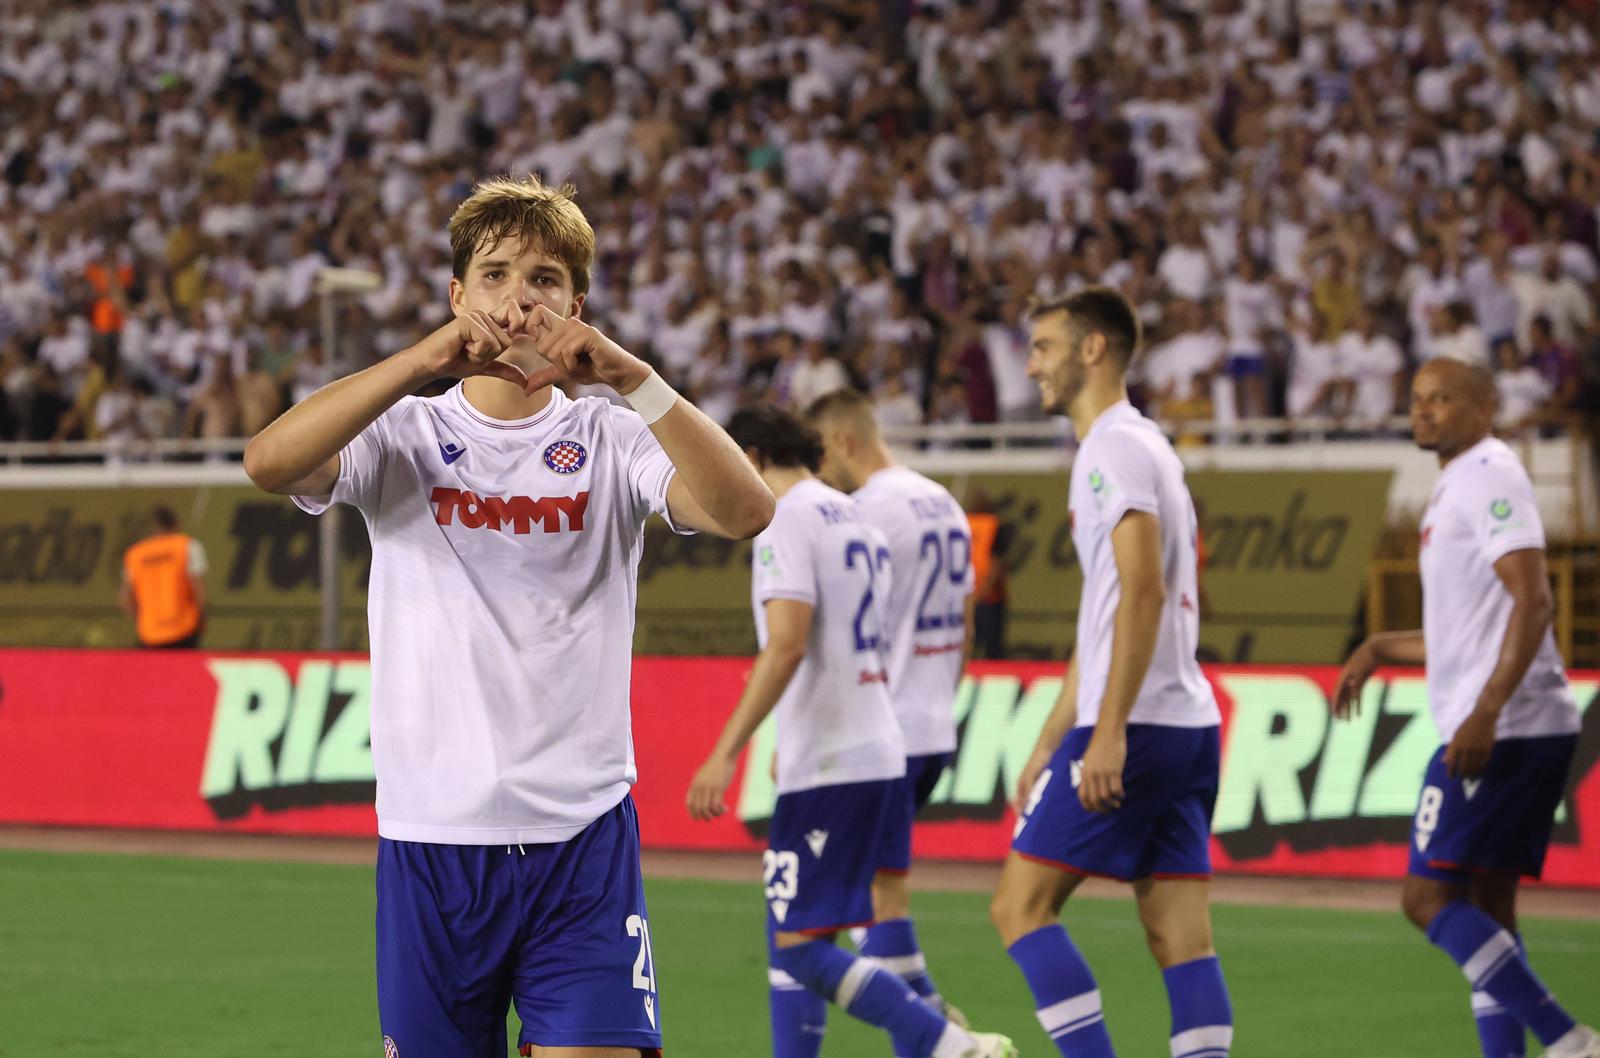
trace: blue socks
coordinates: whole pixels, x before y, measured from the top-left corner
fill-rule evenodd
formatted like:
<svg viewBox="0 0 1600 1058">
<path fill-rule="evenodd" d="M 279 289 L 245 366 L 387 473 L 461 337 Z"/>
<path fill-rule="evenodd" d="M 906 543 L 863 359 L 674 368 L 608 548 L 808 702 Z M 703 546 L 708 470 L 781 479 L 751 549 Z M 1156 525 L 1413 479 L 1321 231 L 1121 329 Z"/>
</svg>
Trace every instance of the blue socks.
<svg viewBox="0 0 1600 1058">
<path fill-rule="evenodd" d="M 1520 1022 L 1510 1015 L 1488 994 L 1475 989 L 1471 994 L 1472 1007 L 1482 1051 L 1485 1058 L 1525 1058 L 1526 1031 Z"/>
<path fill-rule="evenodd" d="M 920 948 L 913 923 L 910 919 L 903 918 L 877 922 L 865 930 L 865 937 L 859 946 L 860 954 L 869 957 L 904 980 L 918 995 L 933 1002 L 938 1002 L 938 993 L 928 973 L 926 959 Z"/>
<path fill-rule="evenodd" d="M 1008 952 L 1021 970 L 1035 998 L 1037 1018 L 1065 1058 L 1114 1058 L 1114 1051 L 1104 1022 L 1099 991 L 1092 972 L 1063 927 L 1052 925 L 1027 934 L 1010 946 Z"/>
<path fill-rule="evenodd" d="M 1548 1047 L 1575 1027 L 1575 1021 L 1563 1010 L 1532 971 L 1515 938 L 1488 915 L 1464 901 L 1452 901 L 1437 914 L 1427 931 L 1428 940 L 1448 953 L 1464 973 L 1474 991 L 1483 993 Z M 1520 1049 L 1509 1053 L 1520 1054 Z"/>
<path fill-rule="evenodd" d="M 782 970 L 769 967 L 769 1003 L 773 1044 L 773 1058 L 819 1058 L 826 1027 L 827 1000 L 812 992 Z"/>
<path fill-rule="evenodd" d="M 1471 994 L 1471 1003 L 1483 1054 L 1487 1058 L 1526 1058 L 1526 1029 L 1488 994 L 1474 989 Z M 1519 936 L 1514 935 L 1520 951 L 1526 959 L 1526 950 Z"/>
<path fill-rule="evenodd" d="M 854 956 L 825 941 L 817 940 L 791 947 L 774 949 L 770 956 L 772 970 L 785 974 L 820 997 L 830 997 L 854 1017 L 889 1031 L 897 1051 L 907 1048 L 898 1058 L 937 1058 L 961 1054 L 971 1042 L 970 1036 L 950 1025 L 943 1016 L 924 1003 L 902 980 L 865 958 Z M 774 1007 L 774 1029 L 778 1028 L 778 1010 Z"/>
<path fill-rule="evenodd" d="M 860 953 L 900 978 L 920 997 L 939 1010 L 940 997 L 928 973 L 926 959 L 919 947 L 914 926 L 910 919 L 902 918 L 877 922 L 864 931 L 864 936 L 858 945 Z M 894 1039 L 894 1054 L 899 1058 L 911 1054 L 911 1042 Z"/>
<path fill-rule="evenodd" d="M 1210 956 L 1166 968 L 1163 972 L 1172 1014 L 1171 1043 L 1171 1058 L 1227 1058 L 1233 1037 L 1233 1021 L 1231 1004 L 1218 957 Z"/>
</svg>

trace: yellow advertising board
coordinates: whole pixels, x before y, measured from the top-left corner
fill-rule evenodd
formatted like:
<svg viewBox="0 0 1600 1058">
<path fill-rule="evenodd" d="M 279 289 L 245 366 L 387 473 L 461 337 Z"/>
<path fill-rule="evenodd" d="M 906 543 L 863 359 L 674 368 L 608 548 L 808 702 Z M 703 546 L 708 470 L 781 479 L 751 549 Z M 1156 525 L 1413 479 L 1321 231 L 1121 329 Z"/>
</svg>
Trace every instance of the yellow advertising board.
<svg viewBox="0 0 1600 1058">
<path fill-rule="evenodd" d="M 318 522 L 286 501 L 242 485 L 167 488 L 4 490 L 0 499 L 0 643 L 33 646 L 124 646 L 133 644 L 132 623 L 116 606 L 122 552 L 149 530 L 152 506 L 170 505 L 208 551 L 210 601 L 204 643 L 212 649 L 316 649 L 320 635 Z M 1201 626 L 1204 654 L 1222 662 L 1337 662 L 1352 635 L 1367 562 L 1383 526 L 1388 473 L 1328 471 L 1311 473 L 1194 472 L 1190 476 L 1209 559 L 1204 585 L 1211 613 Z M 749 599 L 750 544 L 674 535 L 652 522 L 640 574 L 637 649 L 650 654 L 728 654 L 754 651 Z M 1008 642 L 1016 657 L 1064 657 L 1072 642 L 1081 580 L 1068 529 L 1065 474 L 985 474 L 980 481 L 1013 531 Z M 366 648 L 365 591 L 370 555 L 364 523 L 347 510 L 340 525 L 341 647 Z M 950 481 L 960 496 L 977 479 Z"/>
</svg>

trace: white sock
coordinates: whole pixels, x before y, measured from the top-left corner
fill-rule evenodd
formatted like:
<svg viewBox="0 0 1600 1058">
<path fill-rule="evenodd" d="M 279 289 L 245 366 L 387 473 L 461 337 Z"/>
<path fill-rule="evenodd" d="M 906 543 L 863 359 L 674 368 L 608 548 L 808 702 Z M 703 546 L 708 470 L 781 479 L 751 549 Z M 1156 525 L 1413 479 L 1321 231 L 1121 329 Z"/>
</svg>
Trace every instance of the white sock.
<svg viewBox="0 0 1600 1058">
<path fill-rule="evenodd" d="M 964 1058 L 977 1042 L 971 1034 L 952 1023 L 948 1023 L 935 1047 L 931 1058 Z"/>
</svg>

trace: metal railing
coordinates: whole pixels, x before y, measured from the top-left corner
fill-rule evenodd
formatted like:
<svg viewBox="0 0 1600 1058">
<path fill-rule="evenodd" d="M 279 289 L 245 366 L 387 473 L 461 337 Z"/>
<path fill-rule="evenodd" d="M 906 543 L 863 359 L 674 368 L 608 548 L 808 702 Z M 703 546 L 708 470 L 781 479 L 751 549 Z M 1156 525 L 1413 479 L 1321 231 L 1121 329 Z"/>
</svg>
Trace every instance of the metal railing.
<svg viewBox="0 0 1600 1058">
<path fill-rule="evenodd" d="M 1320 416 L 1299 418 L 1255 417 L 1230 420 L 1156 420 L 1170 439 L 1195 438 L 1221 446 L 1245 446 L 1264 443 L 1339 442 L 1370 440 L 1404 440 L 1411 437 L 1410 420 L 1404 415 L 1369 421 Z M 132 461 L 193 460 L 209 457 L 239 458 L 248 438 L 220 439 L 166 439 L 125 442 L 89 441 L 46 441 L 0 442 L 0 465 L 29 461 L 77 461 L 98 458 L 120 458 Z M 981 449 L 1076 447 L 1070 424 L 1063 416 L 1020 422 L 976 423 L 938 423 L 885 427 L 884 435 L 891 445 L 907 449 L 954 447 Z M 1577 445 L 1584 441 L 1584 420 L 1575 416 L 1554 424 Z M 1529 433 L 1513 442 L 1526 453 L 1535 436 Z"/>
<path fill-rule="evenodd" d="M 1233 445 L 1278 442 L 1377 439 L 1394 440 L 1410 437 L 1410 420 L 1403 415 L 1372 421 L 1319 416 L 1295 419 L 1280 417 L 1257 417 L 1229 420 L 1156 420 L 1169 438 L 1195 437 L 1217 444 Z M 948 446 L 996 448 L 1056 446 L 1074 446 L 1070 424 L 1063 416 L 1020 422 L 933 424 L 886 427 L 883 433 L 891 445 L 918 450 Z"/>
<path fill-rule="evenodd" d="M 210 458 L 240 460 L 249 438 L 201 439 L 173 438 L 140 440 L 121 442 L 97 440 L 0 442 L 0 466 L 33 463 L 107 462 L 117 460 L 142 463 L 183 461 L 192 462 Z"/>
<path fill-rule="evenodd" d="M 1421 627 L 1421 612 L 1415 613 L 1415 622 L 1397 619 L 1411 617 L 1410 607 L 1405 614 L 1390 613 L 1391 596 L 1389 585 L 1390 578 L 1401 578 L 1415 588 L 1416 599 L 1421 600 L 1419 562 L 1414 558 L 1377 558 L 1368 563 L 1366 594 L 1366 631 L 1369 636 L 1375 633 Z M 1554 630 L 1559 652 L 1568 665 L 1574 665 L 1575 592 L 1574 563 L 1572 557 L 1549 557 L 1547 565 L 1555 599 Z"/>
</svg>

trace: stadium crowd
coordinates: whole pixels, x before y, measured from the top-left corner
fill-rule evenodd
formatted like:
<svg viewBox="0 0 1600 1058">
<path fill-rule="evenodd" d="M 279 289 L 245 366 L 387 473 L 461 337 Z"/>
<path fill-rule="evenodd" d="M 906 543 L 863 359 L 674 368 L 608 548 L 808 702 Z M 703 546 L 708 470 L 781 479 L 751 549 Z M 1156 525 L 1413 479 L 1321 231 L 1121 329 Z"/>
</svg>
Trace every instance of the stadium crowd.
<svg viewBox="0 0 1600 1058">
<path fill-rule="evenodd" d="M 1028 421 L 1042 415 L 1026 369 L 1026 301 L 1084 282 L 1116 285 L 1136 301 L 1151 339 L 1138 371 L 1140 399 L 1181 433 L 1187 420 L 1330 415 L 1367 431 L 1402 407 L 1410 368 L 1446 355 L 1495 367 L 1509 430 L 1579 410 L 1600 358 L 1600 61 L 1596 4 L 1550 0 L 990 0 L 755 4 L 736 0 L 320 0 L 21 2 L 0 15 L 0 437 L 30 439 L 246 436 L 335 375 L 402 348 L 443 321 L 450 275 L 446 215 L 478 176 L 509 170 L 576 185 L 599 247 L 586 314 L 721 419 L 757 396 L 799 405 L 842 385 L 870 391 L 886 424 Z M 328 264 L 378 272 L 382 286 L 339 309 L 337 358 L 321 348 L 315 277 Z"/>
</svg>

